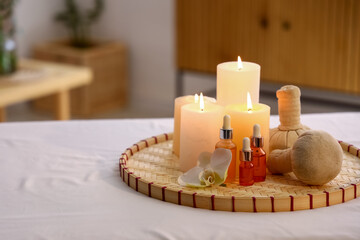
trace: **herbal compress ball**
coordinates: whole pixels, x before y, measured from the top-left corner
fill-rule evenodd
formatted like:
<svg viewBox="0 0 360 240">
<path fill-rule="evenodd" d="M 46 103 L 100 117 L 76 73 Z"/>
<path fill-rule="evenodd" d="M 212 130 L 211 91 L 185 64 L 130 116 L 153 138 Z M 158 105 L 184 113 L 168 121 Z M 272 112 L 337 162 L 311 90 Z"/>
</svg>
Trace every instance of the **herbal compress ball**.
<svg viewBox="0 0 360 240">
<path fill-rule="evenodd" d="M 303 182 L 310 185 L 322 185 L 334 179 L 339 173 L 341 169 L 343 157 L 343 152 L 341 147 L 337 140 L 327 133 L 323 131 L 309 130 L 299 136 L 299 137 L 292 147 L 284 150 L 275 150 L 269 155 L 268 166 L 269 171 L 273 173 L 284 173 L 293 171 L 297 178 Z"/>
</svg>

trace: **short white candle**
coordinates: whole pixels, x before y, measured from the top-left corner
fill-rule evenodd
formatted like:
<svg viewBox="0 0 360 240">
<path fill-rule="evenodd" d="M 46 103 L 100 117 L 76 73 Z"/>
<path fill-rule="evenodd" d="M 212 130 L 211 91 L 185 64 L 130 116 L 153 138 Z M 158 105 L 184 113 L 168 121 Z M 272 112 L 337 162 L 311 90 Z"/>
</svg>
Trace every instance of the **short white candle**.
<svg viewBox="0 0 360 240">
<path fill-rule="evenodd" d="M 175 99 L 174 108 L 174 124 L 173 145 L 173 153 L 177 156 L 179 156 L 180 150 L 180 131 L 181 111 L 181 107 L 188 104 L 193 103 L 198 103 L 199 99 L 196 100 L 196 96 L 197 96 L 198 99 L 199 97 L 196 93 L 196 95 L 190 95 L 179 97 Z M 204 101 L 207 102 L 215 103 L 217 101 L 213 98 L 207 97 L 204 97 Z"/>
<path fill-rule="evenodd" d="M 180 140 L 180 154 L 179 158 L 180 164 L 180 170 L 184 172 L 187 171 L 197 165 L 198 156 L 202 152 L 207 151 L 212 153 L 215 149 L 215 145 L 219 140 L 219 130 L 222 125 L 222 121 L 224 113 L 224 107 L 217 104 L 210 103 L 206 103 L 203 110 L 201 109 L 199 104 L 190 104 L 186 105 L 181 108 L 181 117 Z"/>
</svg>

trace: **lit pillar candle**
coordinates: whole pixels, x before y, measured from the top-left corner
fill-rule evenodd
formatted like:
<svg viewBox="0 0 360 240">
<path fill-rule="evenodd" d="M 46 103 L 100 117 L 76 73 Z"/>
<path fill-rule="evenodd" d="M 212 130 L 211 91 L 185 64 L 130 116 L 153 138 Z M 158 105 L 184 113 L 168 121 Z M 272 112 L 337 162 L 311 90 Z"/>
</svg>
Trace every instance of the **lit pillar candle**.
<svg viewBox="0 0 360 240">
<path fill-rule="evenodd" d="M 222 105 L 226 106 L 230 104 L 246 104 L 246 94 L 248 91 L 251 95 L 253 103 L 259 103 L 260 72 L 260 65 L 255 63 L 247 62 L 242 62 L 240 57 L 238 57 L 238 62 L 228 62 L 222 63 L 217 66 L 217 102 Z"/>
<path fill-rule="evenodd" d="M 179 158 L 180 164 L 180 170 L 184 172 L 187 171 L 197 165 L 198 156 L 202 152 L 206 151 L 211 153 L 215 150 L 215 145 L 219 140 L 219 130 L 222 125 L 222 121 L 224 113 L 224 107 L 213 103 L 206 103 L 202 106 L 194 103 L 186 105 L 181 108 L 181 116 L 180 139 L 180 154 Z"/>
<path fill-rule="evenodd" d="M 187 104 L 194 103 L 198 103 L 199 99 L 198 93 L 194 95 L 191 95 L 179 97 L 175 99 L 174 114 L 174 125 L 173 146 L 173 153 L 177 156 L 179 156 L 180 150 L 180 131 L 181 111 L 181 107 Z M 203 97 L 205 102 L 210 102 L 214 103 L 217 101 L 213 98 L 207 97 Z"/>
<path fill-rule="evenodd" d="M 248 95 L 248 99 L 246 104 L 236 104 L 228 105 L 225 109 L 226 114 L 230 115 L 232 120 L 233 132 L 233 140 L 237 146 L 238 149 L 242 149 L 242 141 L 244 137 L 248 137 L 252 136 L 253 127 L 255 124 L 259 124 L 261 128 L 261 134 L 264 138 L 264 147 L 263 147 L 267 154 L 269 154 L 268 150 L 269 148 L 269 133 L 270 111 L 270 107 L 264 104 L 258 104 L 260 103 L 252 104 L 251 102 L 250 95 Z M 239 159 L 237 159 L 237 167 L 239 163 Z"/>
</svg>

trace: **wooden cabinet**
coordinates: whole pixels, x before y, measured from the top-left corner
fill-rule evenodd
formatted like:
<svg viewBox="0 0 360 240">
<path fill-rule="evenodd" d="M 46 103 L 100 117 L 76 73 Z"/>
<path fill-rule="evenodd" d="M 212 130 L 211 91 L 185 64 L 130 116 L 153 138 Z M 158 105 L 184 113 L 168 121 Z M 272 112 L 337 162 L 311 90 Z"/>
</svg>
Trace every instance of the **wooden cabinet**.
<svg viewBox="0 0 360 240">
<path fill-rule="evenodd" d="M 127 49 L 122 43 L 113 42 L 101 43 L 94 47 L 87 49 L 77 49 L 68 46 L 62 42 L 52 42 L 34 47 L 34 57 L 38 59 L 65 63 L 89 67 L 93 73 L 93 81 L 91 85 L 71 91 L 71 109 L 73 114 L 86 117 L 96 113 L 114 108 L 118 108 L 124 106 L 127 101 L 128 90 L 127 73 Z M 34 101 L 34 106 L 39 109 L 49 109 L 54 99 L 49 97 Z"/>
<path fill-rule="evenodd" d="M 267 81 L 355 93 L 360 93 L 360 2 L 355 0 L 250 0 L 177 0 L 177 68 L 184 70 L 192 70 L 206 72 L 215 72 L 217 64 L 226 61 L 235 61 L 239 54 L 244 61 L 258 62 L 262 66 L 261 79 Z"/>
</svg>

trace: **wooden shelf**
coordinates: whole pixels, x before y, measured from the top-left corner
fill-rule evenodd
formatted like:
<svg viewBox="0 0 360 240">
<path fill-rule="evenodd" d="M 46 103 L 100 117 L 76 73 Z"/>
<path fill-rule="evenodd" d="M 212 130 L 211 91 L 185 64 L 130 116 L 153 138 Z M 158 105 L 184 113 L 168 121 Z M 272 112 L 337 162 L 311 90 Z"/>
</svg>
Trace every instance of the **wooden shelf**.
<svg viewBox="0 0 360 240">
<path fill-rule="evenodd" d="M 77 49 L 69 46 L 63 41 L 57 41 L 39 45 L 34 48 L 34 58 L 56 62 L 60 62 L 88 67 L 94 72 L 94 78 L 92 84 L 86 87 L 71 91 L 72 113 L 78 115 L 85 117 L 100 112 L 114 108 L 118 108 L 124 106 L 127 102 L 128 89 L 127 72 L 127 49 L 123 44 L 116 42 L 103 42 L 91 48 L 85 49 Z M 50 98 L 36 100 L 33 105 L 38 109 L 50 110 L 49 105 L 56 99 Z"/>
</svg>

